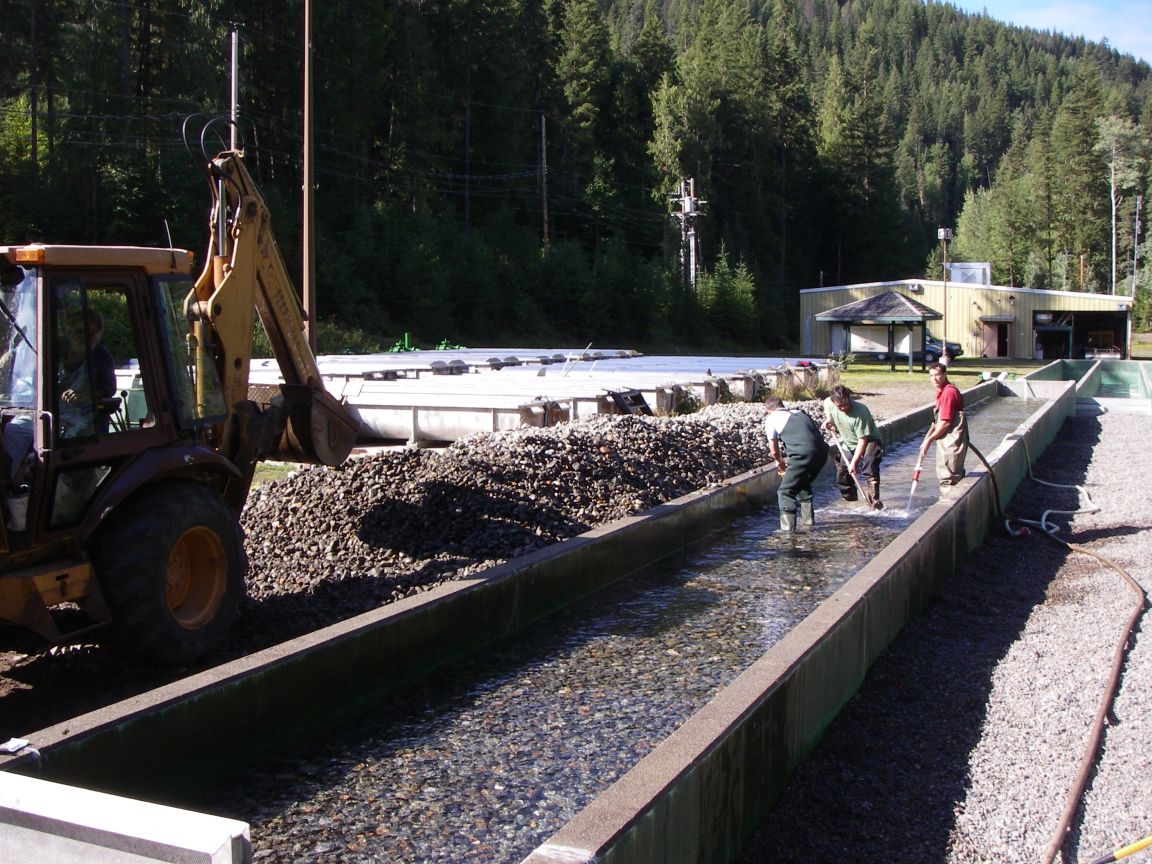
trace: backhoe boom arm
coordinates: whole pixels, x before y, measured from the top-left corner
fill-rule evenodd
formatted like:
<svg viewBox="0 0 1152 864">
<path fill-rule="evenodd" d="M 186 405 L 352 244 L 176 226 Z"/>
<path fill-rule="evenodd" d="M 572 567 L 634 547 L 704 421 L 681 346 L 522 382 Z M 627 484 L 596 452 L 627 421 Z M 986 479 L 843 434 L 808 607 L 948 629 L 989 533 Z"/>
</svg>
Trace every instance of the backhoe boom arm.
<svg viewBox="0 0 1152 864">
<path fill-rule="evenodd" d="M 285 382 L 281 389 L 286 402 L 287 426 L 276 455 L 295 461 L 337 465 L 345 460 L 357 436 L 357 425 L 346 409 L 326 390 L 306 335 L 300 303 L 271 229 L 269 209 L 246 168 L 240 151 L 225 151 L 211 161 L 215 193 L 213 239 L 206 264 L 195 286 L 196 315 L 211 326 L 216 344 L 217 362 L 227 406 L 233 406 L 248 399 L 254 313 L 259 315 Z"/>
</svg>

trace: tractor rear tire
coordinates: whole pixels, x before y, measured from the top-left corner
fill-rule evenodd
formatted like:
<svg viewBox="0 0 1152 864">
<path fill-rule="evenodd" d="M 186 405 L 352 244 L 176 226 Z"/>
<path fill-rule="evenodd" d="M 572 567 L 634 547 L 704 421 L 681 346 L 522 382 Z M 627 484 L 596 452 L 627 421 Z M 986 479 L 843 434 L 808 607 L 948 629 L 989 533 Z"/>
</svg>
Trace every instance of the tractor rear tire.
<svg viewBox="0 0 1152 864">
<path fill-rule="evenodd" d="M 112 645 L 118 652 L 144 662 L 173 666 L 188 665 L 218 647 L 237 617 L 244 596 L 247 561 L 237 516 L 212 487 L 192 481 L 175 480 L 147 489 L 120 505 L 90 543 L 90 555 L 112 616 Z"/>
</svg>

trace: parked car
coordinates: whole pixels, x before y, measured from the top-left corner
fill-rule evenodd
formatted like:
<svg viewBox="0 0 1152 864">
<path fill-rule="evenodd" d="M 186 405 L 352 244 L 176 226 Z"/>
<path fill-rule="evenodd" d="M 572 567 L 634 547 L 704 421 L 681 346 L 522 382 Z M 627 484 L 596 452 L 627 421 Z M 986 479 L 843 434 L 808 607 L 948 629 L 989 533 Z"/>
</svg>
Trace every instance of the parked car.
<svg viewBox="0 0 1152 864">
<path fill-rule="evenodd" d="M 942 351 L 942 342 L 929 332 L 927 341 L 926 354 L 929 362 L 936 362 L 940 359 Z M 947 342 L 947 354 L 949 359 L 953 359 L 962 355 L 963 353 L 961 345 L 956 342 Z M 918 357 L 919 352 L 916 352 Z"/>
<path fill-rule="evenodd" d="M 927 335 L 925 357 L 928 363 L 938 362 L 942 353 L 942 342 L 929 331 Z M 958 343 L 949 341 L 947 345 L 947 353 L 950 360 L 963 355 L 962 346 Z M 895 351 L 892 356 L 901 358 L 908 356 L 901 351 Z M 916 350 L 912 358 L 917 361 L 921 359 L 921 352 Z M 878 354 L 878 359 L 883 360 L 888 358 L 888 354 Z"/>
</svg>

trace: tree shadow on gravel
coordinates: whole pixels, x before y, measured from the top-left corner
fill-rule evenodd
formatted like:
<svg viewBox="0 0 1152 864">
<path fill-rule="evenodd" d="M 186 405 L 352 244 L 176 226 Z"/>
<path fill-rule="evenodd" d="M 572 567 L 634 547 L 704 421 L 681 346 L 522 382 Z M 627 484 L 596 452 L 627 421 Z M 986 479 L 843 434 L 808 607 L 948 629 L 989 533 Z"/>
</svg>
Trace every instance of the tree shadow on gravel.
<svg viewBox="0 0 1152 864">
<path fill-rule="evenodd" d="M 856 864 L 926 864 L 947 861 L 957 805 L 966 798 L 969 755 L 979 742 L 996 666 L 1009 651 L 1071 551 L 1036 532 L 1020 540 L 995 531 L 944 586 L 931 608 L 910 623 L 871 668 L 861 689 L 832 722 L 813 754 L 799 767 L 780 800 L 742 851 L 741 863 L 852 861 Z M 1055 483 L 1082 483 L 1099 433 L 1099 423 L 1072 417 L 1035 467 L 1035 477 Z M 1036 518 L 1049 504 L 1053 490 L 1025 477 L 1007 509 L 1023 518 Z"/>
<path fill-rule="evenodd" d="M 373 507 L 349 527 L 366 550 L 366 561 L 350 566 L 342 562 L 339 554 L 312 564 L 307 572 L 286 572 L 275 592 L 249 599 L 230 641 L 247 653 L 347 619 L 549 545 L 587 530 L 589 526 L 556 508 L 534 502 L 523 495 L 500 494 L 438 481 L 427 483 L 419 503 L 392 498 Z M 261 568 L 273 571 L 279 564 L 274 562 Z"/>
<path fill-rule="evenodd" d="M 51 653 L 33 654 L 4 672 L 4 688 L 0 698 L 0 740 L 11 736 L 26 737 L 31 733 L 167 683 L 192 671 L 146 667 L 117 659 L 109 649 L 93 645 L 66 646 Z"/>
<path fill-rule="evenodd" d="M 506 557 L 582 533 L 592 526 L 560 508 L 552 506 L 521 491 L 499 490 L 495 492 L 459 484 L 436 481 L 425 484 L 422 498 L 416 503 L 393 498 L 374 507 L 363 516 L 357 529 L 357 537 L 368 546 L 379 549 L 389 549 L 415 557 L 428 558 L 441 553 L 471 557 Z"/>
</svg>

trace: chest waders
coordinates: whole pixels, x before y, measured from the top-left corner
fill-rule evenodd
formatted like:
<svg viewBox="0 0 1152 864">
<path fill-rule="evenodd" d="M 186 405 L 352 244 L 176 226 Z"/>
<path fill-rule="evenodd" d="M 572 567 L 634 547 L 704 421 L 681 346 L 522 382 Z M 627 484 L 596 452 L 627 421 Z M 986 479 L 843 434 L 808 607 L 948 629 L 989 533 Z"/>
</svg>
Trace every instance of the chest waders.
<svg viewBox="0 0 1152 864">
<path fill-rule="evenodd" d="M 779 436 L 785 450 L 786 467 L 778 489 L 778 504 L 781 513 L 781 532 L 808 532 L 814 528 L 814 517 L 812 497 L 812 482 L 827 462 L 828 448 L 817 426 L 805 414 L 793 413 Z"/>
</svg>

